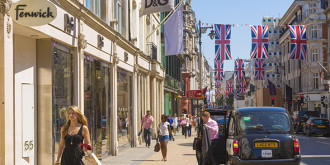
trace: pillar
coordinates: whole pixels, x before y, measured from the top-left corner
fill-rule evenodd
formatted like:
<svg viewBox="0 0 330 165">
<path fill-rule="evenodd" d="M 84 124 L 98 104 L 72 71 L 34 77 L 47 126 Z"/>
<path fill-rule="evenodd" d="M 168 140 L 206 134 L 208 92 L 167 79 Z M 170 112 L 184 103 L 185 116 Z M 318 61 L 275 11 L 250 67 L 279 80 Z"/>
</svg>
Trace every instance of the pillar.
<svg viewBox="0 0 330 165">
<path fill-rule="evenodd" d="M 118 154 L 118 148 L 119 146 L 117 136 L 118 123 L 117 122 L 117 64 L 119 63 L 119 59 L 116 53 L 116 47 L 117 45 L 115 41 L 113 45 L 113 50 L 114 52 L 112 58 L 112 65 L 110 71 L 112 76 L 111 77 L 110 82 L 111 80 L 110 86 L 111 84 L 110 88 L 112 92 L 111 95 L 111 122 L 112 120 L 111 125 L 111 153 L 113 156 L 117 156 Z"/>
<path fill-rule="evenodd" d="M 135 65 L 133 75 L 133 108 L 133 115 L 132 113 L 133 121 L 133 146 L 136 147 L 138 143 L 138 135 L 137 135 L 140 128 L 139 126 L 138 128 L 138 122 L 137 118 L 138 112 L 138 95 L 139 91 L 138 80 L 139 80 L 138 75 L 138 71 L 139 69 L 137 65 Z M 136 64 L 136 61 L 135 62 Z"/>
<path fill-rule="evenodd" d="M 152 74 L 150 79 L 151 87 L 151 95 L 150 100 L 151 110 L 151 114 L 153 114 L 154 118 L 157 119 L 157 115 L 156 111 L 157 107 L 156 101 L 157 103 L 156 94 L 156 79 L 154 75 Z M 157 124 L 157 120 L 156 119 L 152 126 L 153 130 L 152 128 L 152 136 L 154 140 L 156 137 Z"/>
<path fill-rule="evenodd" d="M 0 13 L 0 164 L 10 165 L 14 164 L 14 127 L 13 123 L 14 119 L 13 117 L 14 105 L 14 81 L 13 77 L 14 77 L 13 45 L 13 24 L 12 19 L 8 15 Z"/>
</svg>

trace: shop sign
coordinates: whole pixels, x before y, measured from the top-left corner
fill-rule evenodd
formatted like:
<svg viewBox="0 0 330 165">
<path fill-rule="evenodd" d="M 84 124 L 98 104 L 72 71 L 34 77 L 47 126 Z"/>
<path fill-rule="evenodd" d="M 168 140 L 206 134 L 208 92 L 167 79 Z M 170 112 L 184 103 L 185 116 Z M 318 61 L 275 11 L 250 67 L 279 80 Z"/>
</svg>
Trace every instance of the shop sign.
<svg viewBox="0 0 330 165">
<path fill-rule="evenodd" d="M 187 98 L 202 98 L 202 90 L 188 90 L 186 93 Z"/>
<path fill-rule="evenodd" d="M 51 22 L 56 18 L 57 14 L 57 9 L 55 5 L 48 1 L 44 0 L 21 0 L 12 5 L 12 6 L 9 12 L 12 17 L 13 21 L 14 21 L 19 24 L 27 26 L 41 26 L 47 24 Z"/>
</svg>

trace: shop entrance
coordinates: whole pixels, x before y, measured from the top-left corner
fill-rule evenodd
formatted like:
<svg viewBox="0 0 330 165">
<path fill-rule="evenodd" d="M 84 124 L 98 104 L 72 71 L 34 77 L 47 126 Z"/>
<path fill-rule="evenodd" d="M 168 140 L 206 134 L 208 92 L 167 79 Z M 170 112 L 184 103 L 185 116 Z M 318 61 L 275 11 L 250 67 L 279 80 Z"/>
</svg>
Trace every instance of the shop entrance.
<svg viewBox="0 0 330 165">
<path fill-rule="evenodd" d="M 84 103 L 85 111 L 84 111 L 88 121 L 91 139 L 91 143 L 93 151 L 100 160 L 110 154 L 110 133 L 111 135 L 110 123 L 110 65 L 106 63 L 91 56 L 85 55 L 84 66 L 84 89 L 85 101 Z"/>
</svg>

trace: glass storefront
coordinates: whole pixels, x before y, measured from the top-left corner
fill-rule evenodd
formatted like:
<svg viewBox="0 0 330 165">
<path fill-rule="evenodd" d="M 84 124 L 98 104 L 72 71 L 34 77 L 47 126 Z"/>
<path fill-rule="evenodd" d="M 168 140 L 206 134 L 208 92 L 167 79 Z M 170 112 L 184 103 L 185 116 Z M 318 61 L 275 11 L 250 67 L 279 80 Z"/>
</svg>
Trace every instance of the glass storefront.
<svg viewBox="0 0 330 165">
<path fill-rule="evenodd" d="M 84 113 L 88 120 L 89 127 L 90 133 L 92 150 L 100 160 L 110 154 L 110 137 L 111 131 L 110 126 L 110 100 L 110 65 L 102 61 L 97 59 L 92 56 L 85 55 L 84 58 L 84 104 L 85 108 Z"/>
<path fill-rule="evenodd" d="M 55 154 L 55 159 L 57 156 L 59 143 L 61 138 L 60 132 L 62 127 L 66 122 L 66 111 L 69 106 L 73 105 L 74 101 L 73 98 L 73 67 L 74 62 L 72 53 L 71 49 L 65 46 L 54 41 L 53 50 L 53 56 L 52 60 L 53 64 L 52 83 L 52 92 L 53 96 L 52 97 L 53 121 L 55 121 L 53 127 L 53 150 Z"/>
<path fill-rule="evenodd" d="M 132 111 L 133 109 L 132 104 L 132 74 L 124 70 L 118 68 L 117 77 L 118 84 L 117 89 L 117 123 L 118 127 L 117 132 L 118 130 L 117 136 L 119 145 L 119 149 L 130 146 L 131 147 L 133 147 L 133 142 Z"/>
</svg>

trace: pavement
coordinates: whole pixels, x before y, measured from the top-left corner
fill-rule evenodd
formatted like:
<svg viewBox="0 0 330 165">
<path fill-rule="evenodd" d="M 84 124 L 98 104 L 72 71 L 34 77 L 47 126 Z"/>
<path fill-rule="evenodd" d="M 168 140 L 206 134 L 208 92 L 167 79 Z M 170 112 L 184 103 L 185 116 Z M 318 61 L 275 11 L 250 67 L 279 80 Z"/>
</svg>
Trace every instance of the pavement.
<svg viewBox="0 0 330 165">
<path fill-rule="evenodd" d="M 175 164 L 190 165 L 195 165 L 197 161 L 196 160 L 195 151 L 192 147 L 195 133 L 192 130 L 192 136 L 185 139 L 181 132 L 174 136 L 175 141 L 169 141 L 168 145 L 167 160 L 166 162 L 162 161 L 162 156 L 161 151 L 157 152 L 154 152 L 154 147 L 157 141 L 152 140 L 150 148 L 146 147 L 144 142 L 140 147 L 130 148 L 123 151 L 119 151 L 119 156 L 111 156 L 106 158 L 102 160 L 102 165 L 171 165 Z"/>
</svg>

